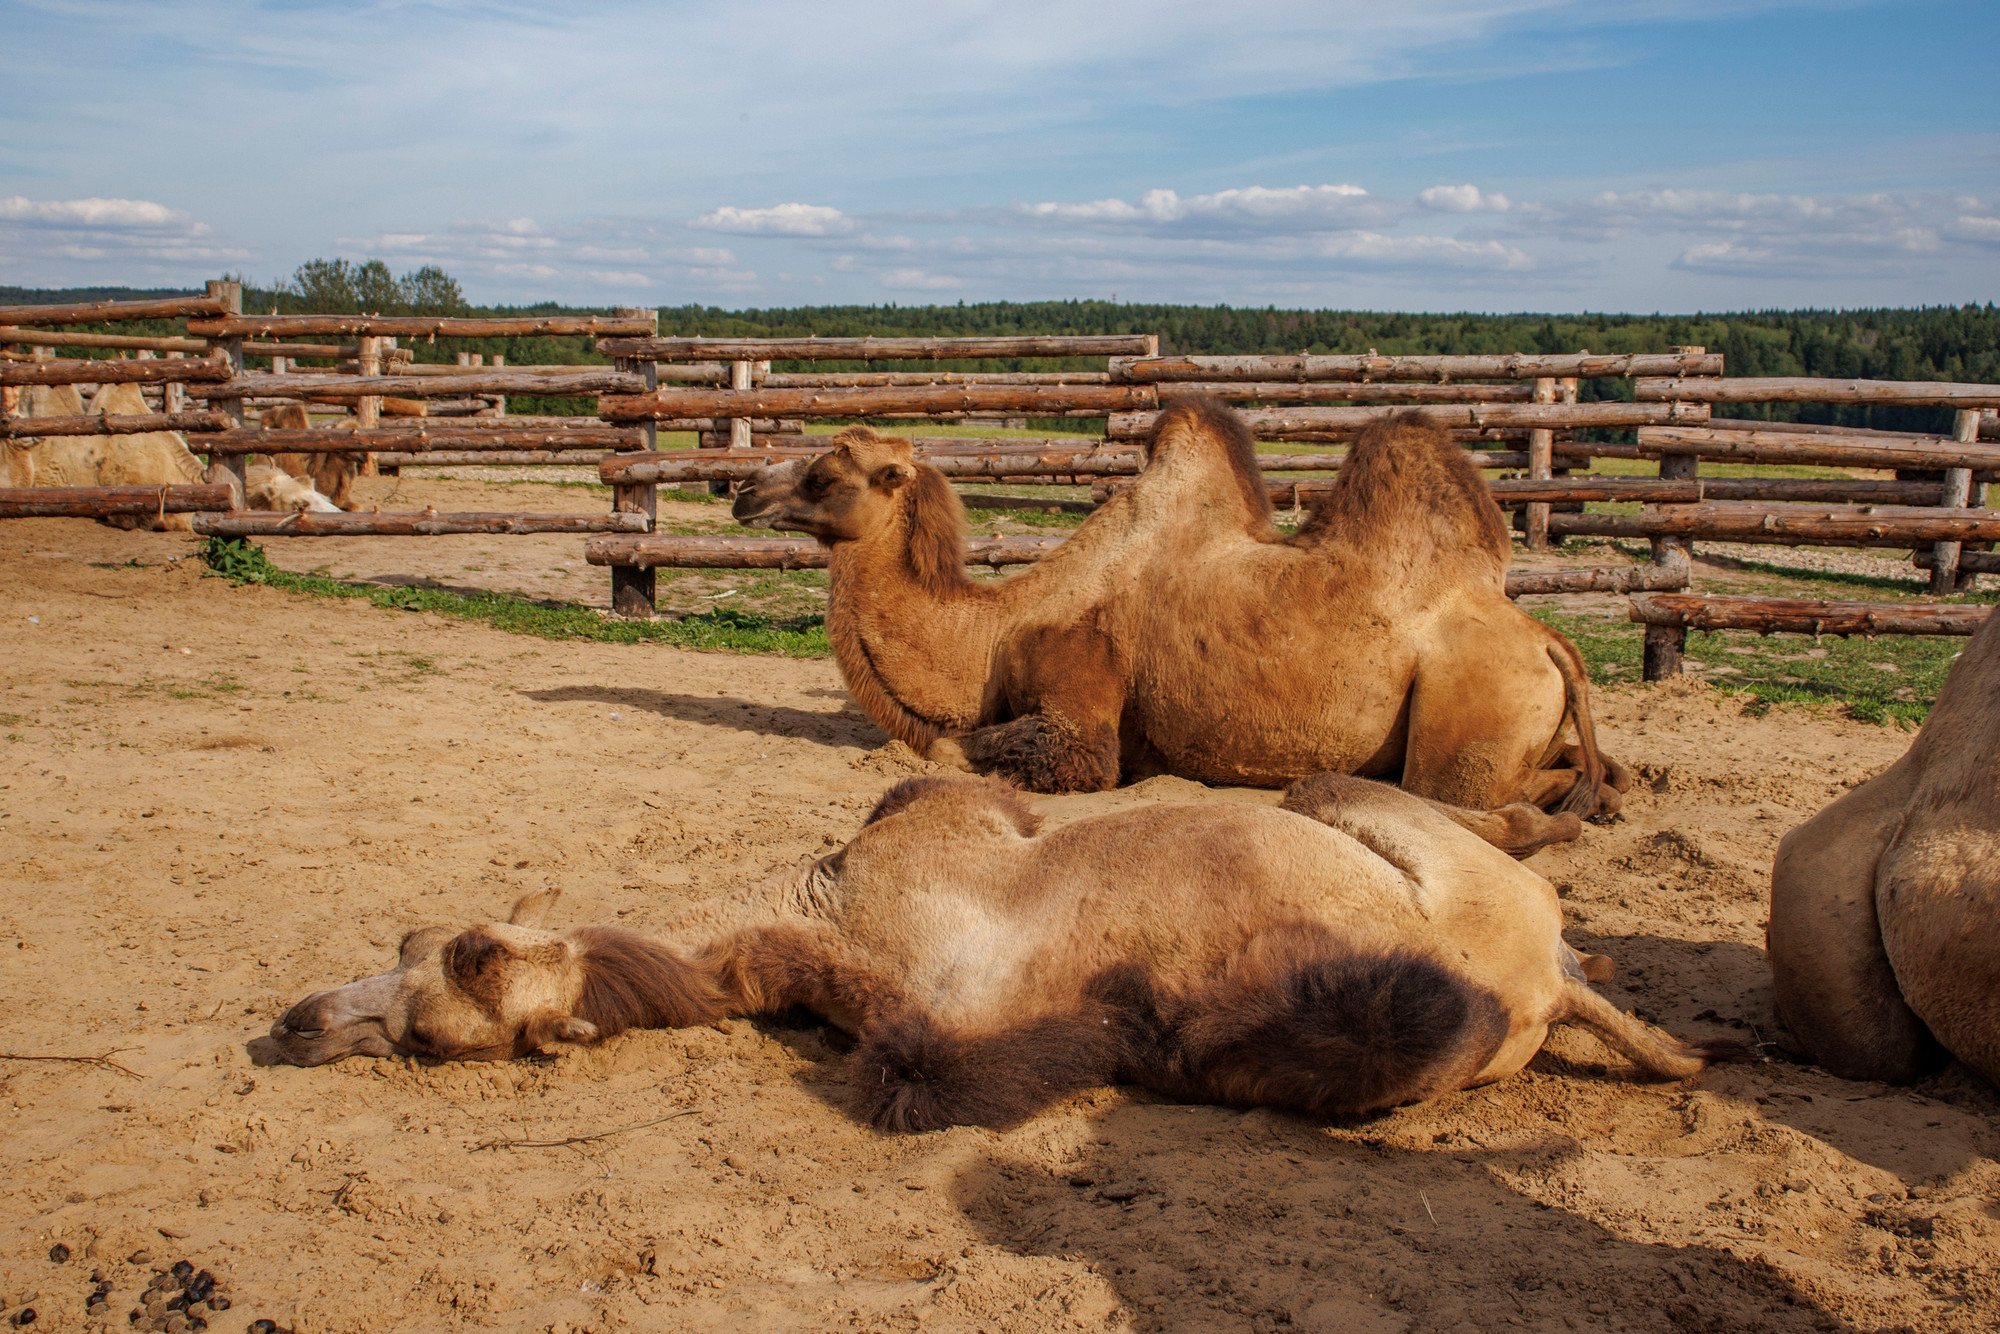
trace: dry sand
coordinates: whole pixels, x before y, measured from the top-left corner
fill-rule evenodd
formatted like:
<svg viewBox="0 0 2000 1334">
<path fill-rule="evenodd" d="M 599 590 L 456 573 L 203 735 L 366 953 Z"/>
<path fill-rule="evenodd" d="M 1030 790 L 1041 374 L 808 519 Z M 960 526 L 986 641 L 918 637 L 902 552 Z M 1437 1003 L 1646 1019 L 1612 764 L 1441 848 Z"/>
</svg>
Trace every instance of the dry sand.
<svg viewBox="0 0 2000 1334">
<path fill-rule="evenodd" d="M 218 1331 L 264 1315 L 301 1330 L 980 1330 L 1991 1329 L 2000 1317 L 2000 1098 L 1956 1068 L 1914 1090 L 1842 1082 L 1784 1059 L 1760 945 L 1769 859 L 1782 832 L 1902 751 L 1907 734 L 1783 707 L 1757 717 L 1695 682 L 1599 694 L 1605 744 L 1644 775 L 1622 818 L 1530 863 L 1563 888 L 1577 946 L 1611 954 L 1621 970 L 1605 992 L 1679 1034 L 1767 1041 L 1771 1061 L 1716 1069 L 1687 1085 L 1637 1083 L 1589 1036 L 1563 1031 L 1519 1078 L 1356 1125 L 1170 1103 L 1124 1088 L 1074 1099 L 1014 1131 L 881 1136 L 845 1114 L 839 1035 L 765 1022 L 646 1034 L 506 1065 L 356 1059 L 316 1070 L 251 1068 L 243 1044 L 306 992 L 385 968 L 406 929 L 495 918 L 524 890 L 562 885 L 564 920 L 653 924 L 680 905 L 786 868 L 845 839 L 902 764 L 845 696 L 832 663 L 539 641 L 421 615 L 227 585 L 164 559 L 188 539 L 34 520 L 0 527 L 0 1048 L 13 1055 L 111 1055 L 135 1075 L 86 1064 L 0 1060 L 0 1293 L 8 1318 L 31 1296 L 43 1329 L 120 1328 L 153 1270 L 183 1256 L 223 1277 L 235 1302 Z M 465 540 L 527 563 L 559 548 L 517 538 Z M 84 1313 L 93 1266 L 116 1288 L 104 1317 Z M 1058 820 L 1106 803 L 1096 797 L 1039 802 Z M 1187 795 L 1193 786 L 1167 779 L 1118 799 Z M 559 1147 L 482 1147 L 596 1136 Z"/>
</svg>

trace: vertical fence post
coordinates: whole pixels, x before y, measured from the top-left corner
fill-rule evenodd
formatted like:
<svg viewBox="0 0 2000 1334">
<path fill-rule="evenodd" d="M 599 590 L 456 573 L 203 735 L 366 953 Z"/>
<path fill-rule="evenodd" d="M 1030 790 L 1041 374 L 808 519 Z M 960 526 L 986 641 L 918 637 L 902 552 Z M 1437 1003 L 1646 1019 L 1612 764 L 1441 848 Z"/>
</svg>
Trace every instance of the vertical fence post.
<svg viewBox="0 0 2000 1334">
<path fill-rule="evenodd" d="M 1530 429 L 1528 437 L 1529 475 L 1534 480 L 1549 480 L 1552 476 L 1553 429 Z M 1525 507 L 1525 545 L 1529 550 L 1541 551 L 1549 548 L 1548 530 L 1550 507 L 1547 503 L 1531 503 Z M 1533 381 L 1532 401 L 1539 404 L 1555 403 L 1557 396 L 1557 380 L 1543 376 Z"/>
<path fill-rule="evenodd" d="M 376 336 L 364 335 L 359 337 L 357 355 L 357 375 L 363 377 L 372 377 L 381 374 L 382 339 Z M 354 413 L 357 429 L 372 430 L 379 426 L 380 397 L 370 395 L 358 398 L 355 403 Z M 360 475 L 378 475 L 378 466 L 373 452 L 363 453 L 359 470 Z"/>
<path fill-rule="evenodd" d="M 242 504 L 247 466 L 247 454 L 216 455 L 210 454 L 209 463 L 211 470 L 219 463 L 232 478 L 236 490 L 237 504 Z M 240 315 L 242 311 L 242 291 L 240 283 L 211 279 L 206 285 L 208 296 L 223 301 L 227 313 Z M 243 339 L 239 336 L 221 339 L 221 346 L 229 360 L 232 377 L 243 376 L 245 365 Z M 244 399 L 238 397 L 222 400 L 225 412 L 240 426 L 245 422 L 246 403 Z"/>
<path fill-rule="evenodd" d="M 490 411 L 482 410 L 482 415 L 497 417 L 505 417 L 507 410 L 507 399 L 504 394 L 496 396 Z M 505 365 L 505 355 L 497 353 L 491 356 L 490 364 L 495 367 L 501 367 Z"/>
<path fill-rule="evenodd" d="M 656 576 L 654 570 L 612 566 L 612 610 L 619 615 L 645 617 L 656 616 Z M 657 486 L 652 483 L 614 486 L 613 512 L 644 514 L 649 532 L 657 525 Z M 642 374 L 648 394 L 658 386 L 657 364 L 649 358 L 621 358 L 616 359 L 617 369 Z M 642 424 L 644 450 L 657 449 L 657 422 L 649 420 Z M 657 311 L 619 307 L 613 312 L 620 318 L 645 318 L 650 314 L 657 323 Z"/>
<path fill-rule="evenodd" d="M 186 396 L 185 385 L 179 382 L 170 382 L 163 387 L 162 402 L 162 410 L 167 413 L 178 413 L 185 410 Z M 171 351 L 165 354 L 168 360 L 184 359 L 186 354 L 180 351 Z"/>
<path fill-rule="evenodd" d="M 752 441 L 751 421 L 746 418 L 730 418 L 728 422 L 728 448 L 733 450 L 750 448 Z M 730 362 L 730 389 L 735 390 L 747 390 L 753 387 L 755 363 L 746 359 Z"/>
<path fill-rule="evenodd" d="M 1962 544 L 1958 542 L 1937 542 L 1932 547 L 1933 562 L 1929 591 L 1934 597 L 1970 590 L 1976 576 L 1962 576 L 1958 569 Z M 1939 505 L 1949 508 L 1962 508 L 1971 504 L 1972 474 L 1970 469 L 1953 468 L 1945 470 L 1943 493 Z M 1954 440 L 1961 442 L 1975 442 L 1978 437 L 1980 410 L 1958 410 L 1954 420 Z"/>
<path fill-rule="evenodd" d="M 1645 681 L 1656 681 L 1681 673 L 1686 637 L 1686 627 L 1647 625 L 1645 633 L 1642 674 Z M 1691 566 L 1691 543 L 1687 538 L 1667 536 L 1651 538 L 1651 560 L 1655 566 L 1666 568 L 1679 567 L 1685 577 Z M 1663 479 L 1692 479 L 1698 476 L 1699 460 L 1695 455 L 1662 454 L 1657 474 Z M 1704 355 L 1706 349 L 1699 345 L 1674 347 L 1675 354 Z"/>
</svg>

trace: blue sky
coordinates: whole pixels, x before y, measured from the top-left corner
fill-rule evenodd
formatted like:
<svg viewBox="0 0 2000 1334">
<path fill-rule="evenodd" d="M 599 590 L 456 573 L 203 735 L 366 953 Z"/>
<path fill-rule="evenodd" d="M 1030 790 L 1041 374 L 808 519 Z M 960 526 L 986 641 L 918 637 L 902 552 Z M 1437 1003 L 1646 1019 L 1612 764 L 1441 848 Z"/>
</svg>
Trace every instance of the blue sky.
<svg viewBox="0 0 2000 1334">
<path fill-rule="evenodd" d="M 318 255 L 442 265 L 477 299 L 739 306 L 1081 297 L 1426 310 L 1674 310 L 2000 300 L 2000 89 L 1984 66 L 2000 38 L 2000 4 L 1727 0 L 1578 4 L 1560 0 L 1346 0 L 1057 4 L 1049 0 L 554 4 L 285 0 L 0 3 L 0 284 L 188 283 L 229 270 L 267 281 Z"/>
</svg>

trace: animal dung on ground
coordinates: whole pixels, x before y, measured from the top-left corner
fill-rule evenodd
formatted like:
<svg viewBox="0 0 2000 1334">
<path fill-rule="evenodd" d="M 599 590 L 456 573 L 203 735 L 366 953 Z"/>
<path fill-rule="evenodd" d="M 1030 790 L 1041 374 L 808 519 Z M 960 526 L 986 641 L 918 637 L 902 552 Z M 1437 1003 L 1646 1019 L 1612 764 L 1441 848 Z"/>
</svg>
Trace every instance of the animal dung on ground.
<svg viewBox="0 0 2000 1334">
<path fill-rule="evenodd" d="M 70 1248 L 65 1244 L 58 1242 L 51 1247 L 48 1253 L 50 1261 L 57 1264 L 67 1263 L 71 1256 Z"/>
</svg>

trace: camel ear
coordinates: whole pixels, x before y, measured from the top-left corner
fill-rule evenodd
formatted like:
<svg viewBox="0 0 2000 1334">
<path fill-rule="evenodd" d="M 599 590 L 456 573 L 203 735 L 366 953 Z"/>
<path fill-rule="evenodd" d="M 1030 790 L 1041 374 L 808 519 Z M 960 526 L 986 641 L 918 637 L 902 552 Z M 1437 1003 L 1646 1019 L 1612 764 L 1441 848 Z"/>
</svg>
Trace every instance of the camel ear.
<svg viewBox="0 0 2000 1334">
<path fill-rule="evenodd" d="M 915 477 L 915 467 L 911 464 L 899 461 L 886 464 L 876 470 L 871 479 L 871 485 L 887 492 L 893 492 L 910 482 Z"/>
<path fill-rule="evenodd" d="M 525 895 L 514 904 L 508 920 L 510 924 L 532 928 L 542 928 L 561 895 L 561 888 L 550 888 Z"/>
</svg>

